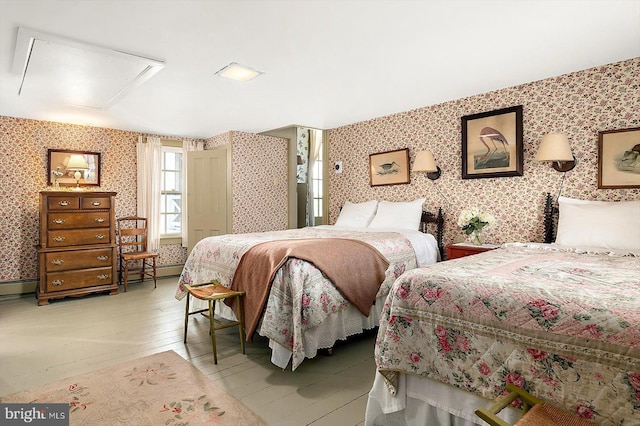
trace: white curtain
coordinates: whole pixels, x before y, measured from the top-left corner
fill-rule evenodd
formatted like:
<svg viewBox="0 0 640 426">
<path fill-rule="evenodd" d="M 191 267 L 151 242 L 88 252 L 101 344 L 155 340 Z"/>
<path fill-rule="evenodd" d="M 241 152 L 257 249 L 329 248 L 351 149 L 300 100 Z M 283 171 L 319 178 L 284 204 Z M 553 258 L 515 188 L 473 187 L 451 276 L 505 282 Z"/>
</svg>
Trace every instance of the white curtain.
<svg viewBox="0 0 640 426">
<path fill-rule="evenodd" d="M 309 161 L 307 185 L 307 213 L 306 226 L 315 226 L 315 216 L 322 216 L 322 212 L 316 212 L 314 208 L 314 180 L 315 164 L 319 156 L 322 143 L 322 132 L 318 130 L 309 129 Z"/>
<path fill-rule="evenodd" d="M 187 176 L 187 151 L 200 151 L 204 150 L 204 143 L 200 141 L 183 141 L 182 170 L 182 199 L 181 222 L 181 229 L 182 247 L 188 247 L 188 226 L 187 219 L 188 215 L 187 198 L 188 191 L 187 184 L 188 181 Z"/>
<path fill-rule="evenodd" d="M 137 145 L 137 216 L 148 218 L 148 251 L 158 251 L 160 243 L 160 207 L 162 167 L 162 144 L 160 138 L 154 137 L 147 137 L 145 142 L 144 138 L 140 136 Z"/>
</svg>

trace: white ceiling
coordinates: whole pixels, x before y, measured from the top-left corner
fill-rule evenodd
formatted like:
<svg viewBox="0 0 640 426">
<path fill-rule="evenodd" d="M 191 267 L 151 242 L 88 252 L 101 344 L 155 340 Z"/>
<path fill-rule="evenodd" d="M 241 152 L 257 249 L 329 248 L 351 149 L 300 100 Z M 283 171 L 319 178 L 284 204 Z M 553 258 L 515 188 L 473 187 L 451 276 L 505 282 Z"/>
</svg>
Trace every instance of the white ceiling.
<svg viewBox="0 0 640 426">
<path fill-rule="evenodd" d="M 500 1 L 460 0 L 289 0 L 224 0 L 0 0 L 0 115 L 55 121 L 177 136 L 207 138 L 231 130 L 261 132 L 295 124 L 326 129 L 636 57 L 640 57 L 640 0 L 504 0 Z M 18 95 L 22 76 L 14 70 L 13 60 L 19 26 L 165 62 L 165 68 L 103 110 L 74 106 L 36 96 Z M 247 84 L 224 79 L 213 74 L 232 61 L 266 72 Z"/>
</svg>

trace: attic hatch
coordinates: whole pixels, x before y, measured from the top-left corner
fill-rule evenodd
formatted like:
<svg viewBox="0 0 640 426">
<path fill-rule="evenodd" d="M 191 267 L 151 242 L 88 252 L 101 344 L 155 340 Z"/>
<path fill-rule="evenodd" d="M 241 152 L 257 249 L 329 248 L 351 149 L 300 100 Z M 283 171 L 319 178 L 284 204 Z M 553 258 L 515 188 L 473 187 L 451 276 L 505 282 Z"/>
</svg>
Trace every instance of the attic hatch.
<svg viewBox="0 0 640 426">
<path fill-rule="evenodd" d="M 18 95 L 36 99 L 60 102 L 66 104 L 99 109 L 106 109 L 133 89 L 143 83 L 164 67 L 164 62 L 40 32 L 25 28 L 19 28 L 14 59 L 14 72 L 22 75 Z"/>
</svg>

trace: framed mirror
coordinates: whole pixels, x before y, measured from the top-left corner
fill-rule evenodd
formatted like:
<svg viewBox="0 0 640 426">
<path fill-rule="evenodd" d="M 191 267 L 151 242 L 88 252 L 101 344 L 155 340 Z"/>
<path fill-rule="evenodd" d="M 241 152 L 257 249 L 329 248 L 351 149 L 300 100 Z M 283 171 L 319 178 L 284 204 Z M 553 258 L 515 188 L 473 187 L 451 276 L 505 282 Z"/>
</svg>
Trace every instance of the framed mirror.
<svg viewBox="0 0 640 426">
<path fill-rule="evenodd" d="M 100 181 L 101 153 L 97 152 L 65 150 L 48 149 L 48 185 L 55 187 L 75 187 L 100 186 Z"/>
</svg>

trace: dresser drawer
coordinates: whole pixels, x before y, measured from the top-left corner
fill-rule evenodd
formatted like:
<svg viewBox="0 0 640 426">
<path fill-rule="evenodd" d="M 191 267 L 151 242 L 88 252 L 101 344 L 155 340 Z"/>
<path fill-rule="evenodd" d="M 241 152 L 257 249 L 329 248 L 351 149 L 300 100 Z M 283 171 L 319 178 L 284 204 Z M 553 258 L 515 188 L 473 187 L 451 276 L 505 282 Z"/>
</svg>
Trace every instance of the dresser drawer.
<svg viewBox="0 0 640 426">
<path fill-rule="evenodd" d="M 84 209 L 110 209 L 110 197 L 82 197 L 81 208 Z"/>
<path fill-rule="evenodd" d="M 109 210 L 104 212 L 91 212 L 77 213 L 63 212 L 49 213 L 48 218 L 48 228 L 52 230 L 63 229 L 84 228 L 109 227 L 111 222 L 110 219 L 110 214 Z"/>
<path fill-rule="evenodd" d="M 63 272 L 46 273 L 46 291 L 51 292 L 101 285 L 107 285 L 112 283 L 112 267 L 106 267 L 104 268 L 96 268 Z"/>
<path fill-rule="evenodd" d="M 45 253 L 45 259 L 46 271 L 50 272 L 65 271 L 70 270 L 112 266 L 112 249 L 96 249 L 94 250 L 72 251 Z"/>
<path fill-rule="evenodd" d="M 56 230 L 47 232 L 47 243 L 48 247 L 63 247 L 83 245 L 110 244 L 111 242 L 111 233 L 109 228 L 90 228 L 92 229 L 69 230 Z"/>
<path fill-rule="evenodd" d="M 77 196 L 52 196 L 47 199 L 48 209 L 51 210 L 65 210 L 80 209 L 80 198 Z"/>
</svg>

